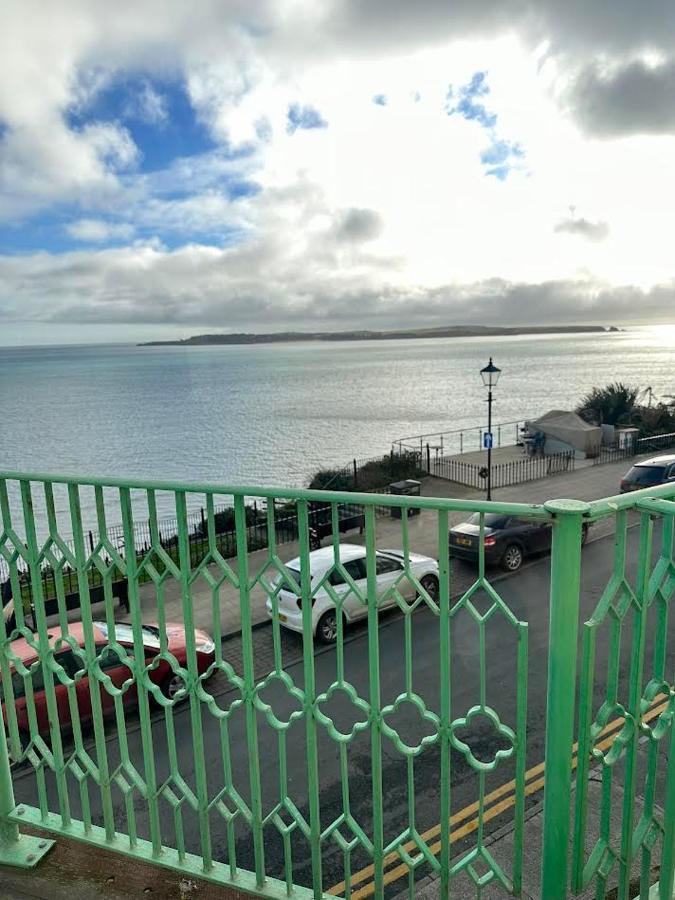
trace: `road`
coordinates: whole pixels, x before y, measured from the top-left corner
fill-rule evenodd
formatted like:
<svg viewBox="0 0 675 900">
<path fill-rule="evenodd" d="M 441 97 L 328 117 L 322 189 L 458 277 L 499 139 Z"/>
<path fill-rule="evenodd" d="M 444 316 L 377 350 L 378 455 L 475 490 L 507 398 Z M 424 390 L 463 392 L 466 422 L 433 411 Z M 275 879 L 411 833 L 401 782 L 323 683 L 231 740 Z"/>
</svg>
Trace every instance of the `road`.
<svg viewBox="0 0 675 900">
<path fill-rule="evenodd" d="M 548 629 L 549 559 L 535 560 L 515 576 L 494 575 L 494 586 L 518 620 L 529 624 L 527 682 L 527 767 L 543 761 L 544 743 Z M 419 833 L 439 823 L 439 742 L 425 748 L 410 766 L 389 737 L 382 736 L 382 773 L 385 846 L 405 828 L 412 808 Z M 342 813 L 346 802 L 354 819 L 368 836 L 372 834 L 371 736 L 367 730 L 357 735 L 345 753 L 349 773 L 347 794 L 341 785 L 339 748 L 318 725 L 317 744 L 322 832 Z M 259 712 L 258 735 L 261 757 L 262 809 L 267 815 L 280 797 L 280 749 L 287 759 L 287 792 L 302 815 L 308 817 L 307 792 L 306 725 L 302 718 L 295 721 L 280 736 Z M 485 622 L 486 700 L 507 726 L 516 727 L 516 632 L 499 612 Z M 478 625 L 464 608 L 453 616 L 451 628 L 451 698 L 453 719 L 462 716 L 479 701 Z M 414 688 L 429 709 L 438 713 L 440 699 L 438 618 L 425 608 L 410 616 Z M 381 706 L 392 704 L 405 687 L 404 616 L 395 613 L 382 617 L 379 635 Z M 584 550 L 581 601 L 582 620 L 590 616 L 610 577 L 614 559 L 613 540 L 606 538 L 589 543 Z M 235 786 L 247 803 L 250 798 L 245 713 L 240 707 L 229 718 L 229 752 Z M 369 699 L 368 637 L 363 628 L 350 633 L 344 648 L 345 676 L 363 700 Z M 202 715 L 209 795 L 214 796 L 223 785 L 222 729 L 205 708 Z M 451 751 L 451 808 L 454 813 L 477 799 L 477 776 L 461 752 Z M 474 719 L 466 729 L 456 731 L 479 760 L 491 760 L 497 751 L 509 746 L 485 719 Z M 174 714 L 178 764 L 185 781 L 194 788 L 194 755 L 189 711 L 185 706 Z M 412 704 L 407 704 L 386 720 L 404 740 L 416 745 L 422 735 L 434 733 L 434 726 L 422 720 Z M 265 868 L 270 875 L 283 878 L 284 844 L 273 821 L 265 829 Z M 323 843 L 324 887 L 329 888 L 343 880 L 344 855 L 333 838 Z M 308 844 L 297 826 L 291 833 L 293 879 L 298 883 L 310 884 Z M 154 720 L 153 733 L 158 784 L 169 776 L 167 726 L 163 714 Z M 260 694 L 282 721 L 299 705 L 277 681 Z M 322 708 L 345 733 L 363 714 L 335 696 Z M 336 652 L 333 648 L 317 653 L 315 659 L 317 692 L 325 690 L 336 677 Z M 596 708 L 600 703 L 607 670 L 608 628 L 604 625 L 597 638 Z M 253 869 L 252 843 L 240 815 L 236 820 L 236 857 L 238 866 Z M 214 809 L 210 818 L 214 859 L 229 858 L 223 819 Z M 198 818 L 184 801 L 182 809 L 186 849 L 199 852 Z M 619 695 L 627 700 L 626 684 L 630 655 L 631 623 L 626 621 L 619 673 Z M 16 800 L 37 806 L 35 782 L 31 771 L 18 774 Z M 484 781 L 488 792 L 514 777 L 514 758 L 502 761 Z M 175 847 L 174 810 L 164 798 L 159 803 L 163 840 Z M 128 736 L 130 756 L 142 773 L 141 741 L 136 718 L 129 718 Z M 139 836 L 148 836 L 148 811 L 145 799 L 133 792 Z M 117 787 L 113 796 L 119 831 L 127 829 L 123 794 Z M 295 685 L 303 687 L 303 665 L 296 661 L 285 668 Z M 351 857 L 352 872 L 368 864 L 370 857 L 357 846 Z M 117 740 L 110 722 L 109 764 L 115 766 L 120 754 Z M 629 561 L 637 558 L 637 528 L 629 531 Z M 650 616 L 645 660 L 652 659 L 654 619 Z M 71 798 L 73 816 L 80 816 L 79 792 L 73 779 Z M 299 636 L 284 637 L 284 647 L 302 650 Z M 47 779 L 51 809 L 58 809 L 52 776 Z M 99 822 L 95 785 L 91 784 L 92 818 Z M 226 709 L 237 695 L 230 692 L 218 697 L 220 707 Z M 411 804 L 407 785 L 414 783 L 415 799 Z M 497 816 L 488 827 L 500 826 L 506 818 Z M 485 598 L 476 597 L 476 606 L 484 612 Z M 348 842 L 353 836 L 345 826 L 340 831 Z M 281 816 L 287 826 L 293 821 L 288 811 Z M 627 571 L 634 584 L 634 563 Z M 675 642 L 667 640 L 671 658 Z"/>
</svg>

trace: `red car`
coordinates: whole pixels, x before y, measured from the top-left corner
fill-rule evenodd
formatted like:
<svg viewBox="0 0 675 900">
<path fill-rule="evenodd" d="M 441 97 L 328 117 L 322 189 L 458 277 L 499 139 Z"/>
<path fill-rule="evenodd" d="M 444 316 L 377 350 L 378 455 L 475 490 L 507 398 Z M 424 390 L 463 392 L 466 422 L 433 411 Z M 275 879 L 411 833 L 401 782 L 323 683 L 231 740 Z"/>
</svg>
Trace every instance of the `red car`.
<svg viewBox="0 0 675 900">
<path fill-rule="evenodd" d="M 101 673 L 109 677 L 113 687 L 120 688 L 134 675 L 108 643 L 108 625 L 104 622 L 93 622 L 93 631 Z M 173 699 L 184 686 L 182 678 L 175 673 L 167 661 L 161 658 L 149 672 L 150 680 L 158 685 L 165 698 Z M 58 628 L 49 628 L 50 644 L 59 646 L 53 656 L 71 679 L 83 668 L 83 662 L 69 645 L 59 640 L 61 633 Z M 29 734 L 29 718 L 24 679 L 14 665 L 10 664 L 18 727 L 23 737 Z M 49 734 L 49 722 L 42 666 L 37 665 L 32 674 L 32 680 L 38 729 L 41 734 Z M 184 627 L 178 624 L 166 624 L 167 650 L 174 656 L 181 667 L 187 668 L 187 653 Z M 198 674 L 203 674 L 215 660 L 215 644 L 206 632 L 195 629 L 195 637 Z M 67 686 L 54 674 L 54 686 L 60 726 L 65 728 L 72 723 Z M 86 721 L 92 718 L 92 706 L 89 678 L 85 675 L 75 682 L 80 721 Z M 160 651 L 159 627 L 149 624 L 142 627 L 144 646 L 145 665 L 149 666 Z M 11 652 L 27 669 L 39 658 L 34 649 L 24 638 L 11 642 Z M 131 624 L 115 623 L 115 640 L 133 657 L 133 638 Z M 99 683 L 103 713 L 114 709 L 114 697 L 104 683 Z M 84 631 L 82 623 L 70 623 L 69 635 L 75 644 L 84 647 Z M 135 705 L 137 701 L 137 688 L 135 682 L 127 687 L 123 695 L 125 705 Z M 0 675 L 0 693 L 3 715 L 6 721 L 5 692 Z"/>
</svg>

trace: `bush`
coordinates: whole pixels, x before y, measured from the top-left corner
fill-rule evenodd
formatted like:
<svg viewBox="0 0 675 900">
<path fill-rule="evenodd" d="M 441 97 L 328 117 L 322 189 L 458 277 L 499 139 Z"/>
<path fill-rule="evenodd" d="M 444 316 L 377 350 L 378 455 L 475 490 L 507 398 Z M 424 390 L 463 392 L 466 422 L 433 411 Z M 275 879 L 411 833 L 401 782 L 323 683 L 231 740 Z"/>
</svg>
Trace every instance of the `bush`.
<svg viewBox="0 0 675 900">
<path fill-rule="evenodd" d="M 347 491 L 354 490 L 353 481 L 354 483 L 353 474 L 341 469 L 324 469 L 317 472 L 312 478 L 309 485 L 309 489 L 318 490 Z"/>
<path fill-rule="evenodd" d="M 637 402 L 640 391 L 639 387 L 627 385 L 621 382 L 616 382 L 601 388 L 594 388 L 585 396 L 577 407 L 576 412 L 586 421 L 592 424 L 608 424 L 617 425 L 629 423 Z"/>
<path fill-rule="evenodd" d="M 638 400 L 643 394 L 639 387 L 627 385 L 618 381 L 601 388 L 593 388 L 583 399 L 575 411 L 586 421 L 593 424 L 632 425 L 640 429 L 640 437 L 646 437 L 675 431 L 675 406 L 657 402 L 655 406 L 638 404 Z"/>
<path fill-rule="evenodd" d="M 214 522 L 216 534 L 222 534 L 236 531 L 234 507 L 229 507 L 214 514 Z M 265 513 L 258 510 L 251 506 L 245 506 L 246 525 L 254 525 L 266 519 Z M 194 532 L 195 537 L 204 538 L 207 536 L 207 524 L 204 522 L 197 526 Z"/>
<path fill-rule="evenodd" d="M 394 481 L 420 477 L 427 473 L 421 468 L 419 454 L 413 450 L 397 454 L 387 454 L 367 461 L 357 468 L 357 478 L 355 484 L 353 471 L 346 469 L 329 469 L 321 470 L 314 475 L 309 485 L 310 489 L 341 491 L 367 491 L 383 488 Z"/>
</svg>

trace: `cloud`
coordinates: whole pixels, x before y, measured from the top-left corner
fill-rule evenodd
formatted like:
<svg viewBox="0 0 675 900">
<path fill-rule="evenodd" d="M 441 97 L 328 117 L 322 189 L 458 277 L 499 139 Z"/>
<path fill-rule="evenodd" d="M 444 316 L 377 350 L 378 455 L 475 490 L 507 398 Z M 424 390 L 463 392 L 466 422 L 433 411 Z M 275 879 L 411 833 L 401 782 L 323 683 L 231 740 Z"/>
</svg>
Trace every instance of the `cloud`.
<svg viewBox="0 0 675 900">
<path fill-rule="evenodd" d="M 93 122 L 81 129 L 80 133 L 86 144 L 93 148 L 100 161 L 112 168 L 119 169 L 131 167 L 135 165 L 139 157 L 139 152 L 128 130 L 118 124 L 106 122 Z"/>
<path fill-rule="evenodd" d="M 610 231 L 608 223 L 603 221 L 598 221 L 594 222 L 583 218 L 573 218 L 571 217 L 558 223 L 553 230 L 557 233 L 566 233 L 583 237 L 590 241 L 597 242 L 605 240 L 608 236 Z"/>
<path fill-rule="evenodd" d="M 94 0 L 84 3 L 6 0 L 0 20 L 0 214 L 21 261 L 0 260 L 12 276 L 2 294 L 3 309 L 25 315 L 10 293 L 26 297 L 31 316 L 104 317 L 218 323 L 235 316 L 324 317 L 351 325 L 381 315 L 390 326 L 428 317 L 516 314 L 510 298 L 528 296 L 528 315 L 540 320 L 565 313 L 560 296 L 569 288 L 571 314 L 586 315 L 586 285 L 618 304 L 612 285 L 630 285 L 632 301 L 662 298 L 661 316 L 670 315 L 667 292 L 650 294 L 653 285 L 670 284 L 669 236 L 675 226 L 675 181 L 664 161 L 675 149 L 662 135 L 675 132 L 670 97 L 675 26 L 663 0 L 644 7 L 627 0 L 616 0 L 611 10 L 580 0 L 456 0 L 388 0 L 276 3 L 271 0 L 205 0 L 193 8 L 177 0 Z M 150 165 L 147 134 L 177 128 L 179 104 L 206 140 Z M 609 222 L 580 219 L 551 226 L 571 196 Z M 64 246 L 64 228 L 72 238 L 95 246 L 60 256 L 48 249 Z M 112 84 L 119 107 L 92 103 Z M 125 115 L 123 85 L 138 91 Z M 587 139 L 641 134 L 633 141 Z M 584 241 L 560 240 L 560 232 L 584 236 Z M 107 248 L 124 240 L 144 242 Z"/>
<path fill-rule="evenodd" d="M 161 126 L 166 125 L 169 115 L 167 98 L 156 90 L 148 80 L 144 80 L 140 85 L 137 93 L 126 103 L 125 112 L 126 117 L 139 120 L 146 123 Z"/>
<path fill-rule="evenodd" d="M 119 172 L 133 167 L 138 159 L 138 151 L 127 130 L 113 123 L 91 123 L 77 131 L 68 130 L 62 121 L 47 117 L 43 120 L 20 126 L 9 126 L 0 145 L 0 221 L 20 218 L 52 204 L 74 202 L 86 204 L 109 203 L 113 197 L 122 194 L 124 189 L 118 177 Z"/>
<path fill-rule="evenodd" d="M 101 243 L 113 240 L 126 240 L 132 237 L 134 233 L 134 227 L 126 223 L 120 223 L 108 222 L 98 219 L 82 218 L 67 225 L 65 230 L 69 235 L 77 240 L 93 243 Z"/>
<path fill-rule="evenodd" d="M 379 214 L 373 210 L 352 208 L 346 211 L 340 216 L 335 229 L 335 236 L 338 241 L 355 242 L 361 242 L 373 240 L 379 236 L 383 227 L 383 223 Z"/>
<path fill-rule="evenodd" d="M 593 63 L 584 68 L 574 81 L 570 93 L 570 100 L 575 115 L 587 133 L 604 138 L 623 136 L 653 134 L 669 134 L 675 132 L 675 58 L 655 65 L 650 65 L 641 58 L 624 64 L 605 66 Z"/>
<path fill-rule="evenodd" d="M 266 331 L 292 327 L 323 330 L 354 327 L 355 321 L 364 327 L 383 328 L 480 322 L 503 325 L 587 322 L 609 324 L 640 320 L 647 321 L 665 308 L 675 309 L 675 282 L 671 281 L 646 290 L 631 285 L 615 286 L 589 278 L 531 283 L 510 282 L 502 279 L 429 287 L 393 285 L 382 279 L 365 279 L 334 271 L 327 274 L 304 259 L 281 259 L 273 242 L 260 242 L 243 247 L 223 249 L 188 246 L 172 252 L 145 245 L 87 253 L 73 252 L 57 257 L 41 254 L 29 257 L 0 258 L 0 308 L 5 316 L 26 322 L 177 325 L 191 332 L 207 329 Z"/>
</svg>

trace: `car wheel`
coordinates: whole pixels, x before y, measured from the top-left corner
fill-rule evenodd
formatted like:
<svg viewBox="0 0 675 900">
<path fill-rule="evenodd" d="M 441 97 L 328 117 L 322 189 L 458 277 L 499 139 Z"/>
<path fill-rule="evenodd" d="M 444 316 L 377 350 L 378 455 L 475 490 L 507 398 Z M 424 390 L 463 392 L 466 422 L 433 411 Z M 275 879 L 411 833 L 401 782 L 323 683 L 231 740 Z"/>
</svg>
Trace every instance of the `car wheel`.
<svg viewBox="0 0 675 900">
<path fill-rule="evenodd" d="M 178 692 L 185 689 L 185 683 L 183 679 L 179 674 L 172 672 L 164 679 L 161 685 L 161 690 L 165 697 L 170 700 L 174 700 L 177 696 Z M 182 700 L 187 699 L 187 694 L 182 699 Z"/>
<path fill-rule="evenodd" d="M 523 553 L 521 548 L 517 544 L 512 544 L 507 547 L 501 559 L 501 565 L 503 569 L 509 572 L 515 572 L 522 566 L 523 560 Z"/>
<path fill-rule="evenodd" d="M 332 609 L 325 612 L 318 621 L 316 633 L 321 643 L 330 644 L 336 643 L 338 630 L 337 610 Z"/>
<path fill-rule="evenodd" d="M 433 601 L 437 601 L 439 596 L 439 579 L 434 575 L 426 575 L 421 579 L 420 583 Z"/>
</svg>

